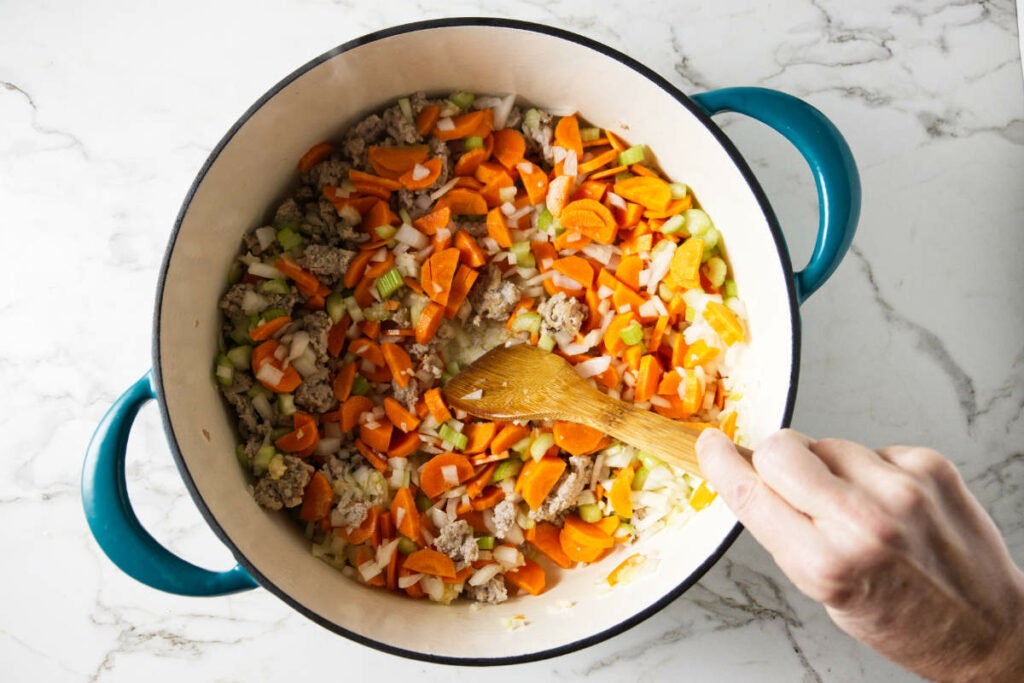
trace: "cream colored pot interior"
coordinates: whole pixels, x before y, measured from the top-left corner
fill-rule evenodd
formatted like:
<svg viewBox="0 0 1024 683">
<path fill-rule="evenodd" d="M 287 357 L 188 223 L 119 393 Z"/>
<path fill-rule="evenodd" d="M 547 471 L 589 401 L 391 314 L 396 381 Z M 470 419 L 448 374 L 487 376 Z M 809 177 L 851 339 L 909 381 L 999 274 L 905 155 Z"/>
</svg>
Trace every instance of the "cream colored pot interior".
<svg viewBox="0 0 1024 683">
<path fill-rule="evenodd" d="M 381 644 L 427 655 L 476 658 L 515 657 L 561 647 L 612 629 L 661 600 L 711 558 L 735 525 L 735 519 L 719 500 L 681 529 L 669 530 L 642 545 L 621 549 L 598 565 L 572 571 L 549 570 L 549 589 L 540 597 L 519 597 L 500 605 L 471 610 L 468 602 L 447 608 L 365 588 L 312 557 L 306 539 L 283 514 L 268 514 L 254 503 L 233 453 L 236 438 L 231 417 L 210 379 L 219 321 L 217 303 L 243 231 L 260 223 L 293 182 L 296 159 L 314 143 L 337 135 L 361 116 L 415 90 L 445 92 L 460 88 L 479 93 L 518 93 L 524 101 L 561 110 L 578 110 L 589 121 L 652 147 L 667 174 L 690 185 L 723 234 L 739 290 L 749 309 L 752 348 L 760 373 L 760 392 L 752 397 L 748 432 L 754 441 L 778 427 L 784 417 L 792 360 L 792 328 L 785 276 L 766 219 L 738 167 L 703 124 L 661 87 L 622 63 L 588 47 L 546 34 L 504 27 L 458 26 L 409 32 L 378 40 L 329 58 L 286 85 L 247 120 L 216 157 L 187 207 L 170 256 L 160 311 L 159 359 L 170 427 L 196 489 L 218 525 L 259 574 L 300 605 L 323 620 Z M 610 591 L 602 579 L 627 555 L 638 551 L 659 558 L 656 574 Z M 512 632 L 503 628 L 502 618 L 522 614 L 530 625 Z"/>
</svg>

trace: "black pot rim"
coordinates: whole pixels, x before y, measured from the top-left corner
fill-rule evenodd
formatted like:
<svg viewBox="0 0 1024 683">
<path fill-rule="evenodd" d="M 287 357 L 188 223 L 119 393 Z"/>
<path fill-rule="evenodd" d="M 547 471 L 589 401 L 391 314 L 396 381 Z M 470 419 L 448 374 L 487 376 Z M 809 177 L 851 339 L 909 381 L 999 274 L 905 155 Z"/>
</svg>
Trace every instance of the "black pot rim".
<svg viewBox="0 0 1024 683">
<path fill-rule="evenodd" d="M 166 406 L 160 355 L 160 313 L 168 267 L 184 217 L 199 186 L 220 153 L 238 131 L 261 107 L 292 82 L 320 64 L 340 54 L 376 41 L 405 33 L 449 27 L 472 26 L 508 28 L 546 34 L 590 48 L 627 66 L 662 88 L 703 123 L 733 160 L 758 202 L 769 226 L 786 279 L 793 335 L 791 377 L 782 426 L 789 426 L 792 417 L 798 382 L 800 343 L 800 320 L 792 266 L 780 226 L 763 190 L 746 162 L 723 132 L 689 97 L 652 70 L 628 56 L 597 41 L 560 29 L 541 24 L 511 19 L 484 17 L 453 17 L 403 24 L 372 32 L 342 44 L 304 64 L 269 89 L 239 118 L 213 149 L 187 192 L 175 221 L 159 274 L 154 315 L 153 372 L 157 400 L 172 454 L 188 490 L 206 522 L 244 568 L 265 588 L 296 610 L 319 625 L 351 640 L 383 652 L 429 663 L 465 666 L 493 666 L 529 663 L 563 655 L 600 643 L 633 627 L 666 607 L 694 584 L 721 558 L 744 529 L 738 522 L 714 552 L 686 579 L 656 602 L 615 625 L 585 638 L 557 647 L 522 655 L 489 658 L 440 656 L 397 647 L 366 637 L 335 624 L 299 603 L 255 568 L 222 528 L 200 495 L 178 445 Z"/>
</svg>

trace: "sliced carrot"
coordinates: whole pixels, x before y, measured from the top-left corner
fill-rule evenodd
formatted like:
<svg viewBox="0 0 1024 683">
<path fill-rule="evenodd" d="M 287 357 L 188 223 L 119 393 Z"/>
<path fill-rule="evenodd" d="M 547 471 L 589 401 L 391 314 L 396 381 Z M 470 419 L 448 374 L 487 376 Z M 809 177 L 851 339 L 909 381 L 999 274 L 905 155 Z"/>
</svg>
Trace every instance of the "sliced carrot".
<svg viewBox="0 0 1024 683">
<path fill-rule="evenodd" d="M 404 458 L 418 451 L 422 443 L 418 432 L 413 431 L 393 437 L 387 453 L 389 458 Z"/>
<path fill-rule="evenodd" d="M 549 185 L 548 177 L 541 167 L 530 162 L 520 162 L 517 166 L 522 184 L 526 192 L 531 205 L 536 205 L 542 203 L 545 199 Z"/>
<path fill-rule="evenodd" d="M 607 534 L 612 535 L 619 528 L 621 521 L 617 515 L 609 515 L 599 520 L 595 525 Z M 632 472 L 632 468 L 624 468 L 628 469 Z"/>
<path fill-rule="evenodd" d="M 416 126 L 418 131 L 421 136 L 426 136 L 435 125 L 439 117 L 440 107 L 437 105 L 426 105 L 416 117 Z"/>
<path fill-rule="evenodd" d="M 367 157 L 378 176 L 397 181 L 401 176 L 409 171 L 417 164 L 423 164 L 429 158 L 429 147 L 425 145 L 413 145 L 393 147 L 369 146 Z"/>
<path fill-rule="evenodd" d="M 455 317 L 469 293 L 478 276 L 478 272 L 464 264 L 460 264 L 453 279 L 448 302 L 445 308 L 445 317 L 450 319 Z"/>
<path fill-rule="evenodd" d="M 391 269 L 395 261 L 395 257 L 393 252 L 389 250 L 386 254 L 385 259 L 381 261 L 371 261 L 363 276 L 368 279 L 376 279 Z"/>
<path fill-rule="evenodd" d="M 404 387 L 408 385 L 409 379 L 412 372 L 412 365 L 411 360 L 407 352 L 400 346 L 391 342 L 384 342 L 380 346 L 385 363 L 390 370 L 393 378 L 398 387 Z"/>
<path fill-rule="evenodd" d="M 332 389 L 335 396 L 339 402 L 344 402 L 349 398 L 356 373 L 356 365 L 353 361 L 352 363 L 345 364 L 332 381 Z"/>
<path fill-rule="evenodd" d="M 474 422 L 464 426 L 462 433 L 467 437 L 467 446 L 461 450 L 468 455 L 483 453 L 487 448 L 497 433 L 500 426 L 500 422 Z"/>
<path fill-rule="evenodd" d="M 415 338 L 417 343 L 427 345 L 434 337 L 444 318 L 445 307 L 431 300 L 424 308 L 419 318 L 416 323 L 415 332 Z"/>
<path fill-rule="evenodd" d="M 658 386 L 657 395 L 678 395 L 678 388 L 682 380 L 682 376 L 674 369 L 664 374 Z"/>
<path fill-rule="evenodd" d="M 577 282 L 585 288 L 589 288 L 593 285 L 594 279 L 594 271 L 590 264 L 584 259 L 576 255 L 557 259 L 551 266 L 557 271 Z"/>
<path fill-rule="evenodd" d="M 482 249 L 468 232 L 463 230 L 456 233 L 454 239 L 454 245 L 460 252 L 462 263 L 474 268 L 478 268 L 487 262 L 487 258 Z"/>
<path fill-rule="evenodd" d="M 385 357 L 379 345 L 374 340 L 362 337 L 352 341 L 349 345 L 349 351 L 359 357 L 378 367 L 385 365 Z"/>
<path fill-rule="evenodd" d="M 623 352 L 622 357 L 623 361 L 626 363 L 627 367 L 635 373 L 639 372 L 641 360 L 643 355 L 643 349 L 641 345 L 628 346 Z"/>
<path fill-rule="evenodd" d="M 280 437 L 274 442 L 277 447 L 284 451 L 291 453 L 300 452 L 316 445 L 319 440 L 319 434 L 315 419 L 310 415 L 296 411 L 293 417 L 294 427 L 292 431 Z"/>
<path fill-rule="evenodd" d="M 562 212 L 568 202 L 573 186 L 573 180 L 571 177 L 562 175 L 555 178 L 549 182 L 548 190 L 545 199 L 546 205 L 551 214 L 556 218 L 560 218 Z"/>
<path fill-rule="evenodd" d="M 447 584 L 463 583 L 474 573 L 474 567 L 468 565 L 461 570 L 457 571 L 453 577 L 442 577 L 442 581 Z"/>
<path fill-rule="evenodd" d="M 488 208 L 493 208 L 502 205 L 504 202 L 501 197 L 501 191 L 506 188 L 510 188 L 514 186 L 514 181 L 511 176 L 503 169 L 482 187 L 479 193 Z"/>
<path fill-rule="evenodd" d="M 506 322 L 506 329 L 511 330 L 515 320 L 521 313 L 529 311 L 535 302 L 535 299 L 528 297 L 523 297 L 516 305 Z"/>
<path fill-rule="evenodd" d="M 425 292 L 429 298 L 443 306 L 447 304 L 451 289 L 452 281 L 456 272 L 460 257 L 459 249 L 449 248 L 433 254 L 426 260 L 421 268 L 421 280 Z"/>
<path fill-rule="evenodd" d="M 639 275 L 645 266 L 645 262 L 639 255 L 631 254 L 622 257 L 618 266 L 615 272 L 616 277 L 634 290 L 640 289 L 639 280 Z"/>
<path fill-rule="evenodd" d="M 283 367 L 282 363 L 275 358 L 275 353 L 280 346 L 278 342 L 272 339 L 264 342 L 255 348 L 252 353 L 251 360 L 252 370 L 261 384 L 272 391 L 280 393 L 290 392 L 297 388 L 302 382 L 302 378 L 293 366 Z M 277 383 L 271 383 L 266 378 L 260 379 L 260 371 L 267 364 L 282 374 Z"/>
<path fill-rule="evenodd" d="M 585 546 L 574 541 L 569 533 L 563 527 L 559 533 L 559 543 L 561 548 L 570 561 L 587 563 L 592 562 L 599 558 L 604 550 L 603 548 L 594 546 Z"/>
<path fill-rule="evenodd" d="M 348 397 L 342 404 L 341 409 L 341 423 L 342 431 L 346 433 L 350 432 L 358 423 L 360 415 L 373 409 L 373 401 L 364 396 L 353 395 Z"/>
<path fill-rule="evenodd" d="M 592 180 L 598 180 L 614 176 L 619 173 L 624 172 L 628 170 L 628 166 L 624 165 L 620 165 L 597 172 L 588 177 Z"/>
<path fill-rule="evenodd" d="M 511 234 L 505 220 L 505 216 L 497 206 L 487 213 L 486 225 L 489 236 L 496 241 L 499 246 L 506 249 L 510 247 L 512 243 Z"/>
<path fill-rule="evenodd" d="M 591 199 L 600 202 L 604 196 L 608 188 L 606 183 L 588 180 L 580 184 L 576 189 L 572 196 L 572 200 L 587 199 Z"/>
<path fill-rule="evenodd" d="M 559 421 L 553 424 L 552 430 L 556 446 L 574 455 L 585 455 L 593 452 L 604 438 L 604 434 L 599 430 L 580 424 L 571 422 Z"/>
<path fill-rule="evenodd" d="M 566 462 L 557 456 L 546 456 L 538 460 L 529 459 L 523 467 L 516 481 L 515 487 L 516 491 L 521 493 L 524 499 L 532 509 L 536 510 L 543 502 L 559 478 L 566 467 Z"/>
<path fill-rule="evenodd" d="M 349 529 L 343 527 L 339 527 L 334 530 L 336 534 L 350 543 L 355 544 L 360 544 L 364 543 L 373 537 L 378 527 L 378 521 L 380 514 L 380 509 L 377 507 L 372 507 L 367 511 L 367 515 L 361 523 L 356 527 Z"/>
<path fill-rule="evenodd" d="M 321 142 L 310 148 L 300 159 L 298 163 L 298 168 L 300 172 L 304 173 L 310 170 L 314 166 L 329 157 L 335 148 L 331 142 Z"/>
<path fill-rule="evenodd" d="M 435 422 L 441 424 L 453 418 L 443 398 L 440 388 L 436 387 L 425 392 L 424 399 L 426 405 Z"/>
<path fill-rule="evenodd" d="M 386 397 L 383 403 L 386 414 L 391 423 L 405 433 L 415 431 L 420 422 L 419 418 L 410 412 L 392 397 Z"/>
<path fill-rule="evenodd" d="M 361 185 L 376 186 L 388 191 L 393 191 L 401 188 L 401 184 L 396 180 L 382 176 L 372 174 L 354 169 L 350 169 L 348 173 L 349 180 L 359 189 Z"/>
<path fill-rule="evenodd" d="M 403 565 L 405 569 L 414 572 L 449 578 L 454 578 L 456 574 L 454 563 L 451 558 L 435 550 L 423 548 L 407 556 Z"/>
<path fill-rule="evenodd" d="M 554 134 L 555 144 L 562 147 L 567 150 L 575 151 L 578 160 L 582 160 L 583 150 L 583 146 L 580 134 L 578 121 L 575 114 L 560 118 L 555 128 Z"/>
<path fill-rule="evenodd" d="M 505 498 L 505 493 L 503 489 L 497 486 L 487 486 L 481 494 L 471 500 L 472 510 L 481 511 L 494 507 Z"/>
<path fill-rule="evenodd" d="M 355 445 L 360 454 L 377 470 L 383 474 L 387 474 L 388 464 L 385 458 L 379 453 L 368 445 L 362 439 L 358 438 L 355 441 Z"/>
<path fill-rule="evenodd" d="M 649 343 L 649 348 L 652 352 L 657 353 L 661 345 L 661 342 L 668 325 L 669 319 L 668 315 L 659 316 L 659 317 L 652 331 Z"/>
<path fill-rule="evenodd" d="M 352 260 L 343 278 L 343 283 L 346 288 L 352 288 L 362 279 L 370 260 L 374 256 L 374 251 L 361 251 Z"/>
<path fill-rule="evenodd" d="M 390 506 L 391 519 L 394 526 L 401 534 L 411 539 L 419 538 L 420 523 L 419 518 L 419 512 L 416 506 L 414 497 L 409 487 L 402 487 L 396 492 Z M 404 511 L 399 515 L 399 509 Z"/>
<path fill-rule="evenodd" d="M 412 224 L 420 231 L 428 235 L 435 235 L 439 229 L 445 228 L 450 224 L 451 213 L 450 209 L 446 207 L 442 207 L 415 220 Z"/>
<path fill-rule="evenodd" d="M 452 452 L 445 452 L 435 456 L 425 463 L 420 472 L 420 487 L 427 496 L 433 498 L 460 484 L 473 476 L 474 468 L 465 456 Z M 454 467 L 457 481 L 453 483 L 445 479 L 444 472 L 450 467 Z"/>
<path fill-rule="evenodd" d="M 700 381 L 695 372 L 687 372 L 683 380 L 684 391 L 682 396 L 683 402 L 683 410 L 691 415 L 697 412 L 700 408 L 703 402 L 703 396 L 700 386 Z"/>
<path fill-rule="evenodd" d="M 638 402 L 650 400 L 655 394 L 661 379 L 662 370 L 661 366 L 656 357 L 652 354 L 646 354 L 641 358 L 637 380 L 634 390 L 634 401 Z"/>
<path fill-rule="evenodd" d="M 307 296 L 312 296 L 320 292 L 323 286 L 313 274 L 303 269 L 293 260 L 287 256 L 282 256 L 275 261 L 274 266 L 276 268 L 292 279 L 301 292 Z"/>
<path fill-rule="evenodd" d="M 709 346 L 703 339 L 699 339 L 692 345 L 688 347 L 683 357 L 682 368 L 691 369 L 699 365 L 703 365 L 717 356 L 721 351 L 717 348 Z"/>
<path fill-rule="evenodd" d="M 482 453 L 470 456 L 470 461 L 474 466 L 478 466 L 502 461 L 508 459 L 511 454 L 509 450 L 495 454 L 489 453 Z"/>
<path fill-rule="evenodd" d="M 637 319 L 631 310 L 617 315 L 616 315 L 606 329 L 603 339 L 604 345 L 606 352 L 612 355 L 618 355 L 626 346 L 619 333 Z"/>
<path fill-rule="evenodd" d="M 347 333 L 351 323 L 351 319 L 348 313 L 345 313 L 338 322 L 331 327 L 328 333 L 328 342 L 327 346 L 329 355 L 335 358 L 339 357 L 344 349 L 345 344 L 347 340 Z"/>
<path fill-rule="evenodd" d="M 686 288 L 696 288 L 700 286 L 699 273 L 704 246 L 704 241 L 699 238 L 691 237 L 683 242 L 675 251 L 670 266 L 670 273 Z"/>
<path fill-rule="evenodd" d="M 610 535 L 606 533 L 598 526 L 584 521 L 576 514 L 571 514 L 564 519 L 563 532 L 574 542 L 587 547 L 610 548 L 614 543 Z"/>
<path fill-rule="evenodd" d="M 635 472 L 632 467 L 627 466 L 620 469 L 614 480 L 613 484 L 609 493 L 609 499 L 616 514 L 623 519 L 630 519 L 633 514 L 633 507 L 631 498 L 632 488 L 632 483 L 634 478 Z"/>
<path fill-rule="evenodd" d="M 439 127 L 440 119 L 434 126 L 431 132 L 432 136 L 441 141 L 448 141 L 468 137 L 475 134 L 482 124 L 485 124 L 486 110 L 476 110 L 451 118 L 452 127 L 443 130 Z"/>
<path fill-rule="evenodd" d="M 359 438 L 370 447 L 381 452 L 386 452 L 389 448 L 393 427 L 392 423 L 388 420 L 381 420 L 374 423 L 364 422 L 360 426 Z M 373 424 L 377 426 L 370 426 Z"/>
<path fill-rule="evenodd" d="M 737 418 L 737 411 L 732 411 L 721 424 L 721 429 L 729 439 L 735 441 L 735 437 Z"/>
<path fill-rule="evenodd" d="M 490 155 L 488 151 L 485 147 L 479 147 L 462 154 L 456 163 L 453 170 L 455 175 L 460 176 L 471 176 L 480 164 L 487 160 Z"/>
<path fill-rule="evenodd" d="M 435 206 L 438 209 L 448 207 L 453 215 L 481 215 L 487 213 L 487 203 L 481 193 L 470 189 L 456 187 L 440 198 Z"/>
<path fill-rule="evenodd" d="M 417 165 L 399 177 L 399 181 L 402 186 L 409 190 L 420 190 L 428 188 L 436 182 L 440 176 L 443 164 L 440 158 L 434 157 L 419 165 L 418 167 L 426 170 L 428 174 L 420 178 L 415 177 L 417 173 Z"/>
<path fill-rule="evenodd" d="M 268 321 L 264 322 L 255 328 L 250 334 L 251 339 L 255 341 L 262 341 L 269 338 L 280 329 L 287 325 L 292 321 L 290 316 L 281 316 Z"/>
<path fill-rule="evenodd" d="M 510 127 L 494 132 L 494 145 L 493 156 L 507 169 L 511 172 L 519 162 L 523 160 L 526 148 L 524 136 L 518 131 Z"/>
<path fill-rule="evenodd" d="M 618 152 L 612 149 L 597 155 L 593 158 L 585 162 L 580 163 L 578 167 L 579 174 L 588 174 L 601 168 L 612 162 L 617 158 Z"/>
<path fill-rule="evenodd" d="M 527 558 L 524 565 L 508 571 L 505 574 L 506 579 L 511 583 L 516 586 L 535 596 L 539 595 L 544 591 L 546 584 L 546 577 L 543 568 L 535 562 Z"/>
<path fill-rule="evenodd" d="M 543 554 L 558 566 L 567 569 L 572 567 L 575 563 L 566 554 L 559 541 L 559 528 L 549 522 L 538 522 L 532 530 L 532 534 L 527 540 Z"/>
<path fill-rule="evenodd" d="M 564 207 L 559 216 L 561 224 L 568 230 L 574 230 L 602 244 L 611 244 L 614 240 L 618 227 L 614 217 L 608 208 L 593 199 L 581 199 L 572 202 Z"/>
<path fill-rule="evenodd" d="M 670 201 L 664 210 L 658 211 L 648 209 L 643 212 L 643 217 L 650 219 L 665 219 L 679 214 L 692 207 L 692 199 L 688 196 L 682 199 Z"/>
<path fill-rule="evenodd" d="M 369 211 L 363 214 L 360 226 L 361 230 L 376 238 L 375 228 L 384 225 L 390 225 L 392 222 L 392 213 L 385 199 L 378 199 L 371 207 Z M 374 244 L 378 241 L 374 239 Z"/>
<path fill-rule="evenodd" d="M 703 314 L 704 318 L 719 335 L 726 344 L 731 345 L 743 340 L 744 332 L 742 324 L 733 312 L 725 305 L 713 301 L 706 304 Z"/>
<path fill-rule="evenodd" d="M 492 439 L 490 445 L 491 452 L 498 453 L 507 450 L 520 441 L 530 435 L 530 429 L 527 425 L 507 424 Z"/>
</svg>

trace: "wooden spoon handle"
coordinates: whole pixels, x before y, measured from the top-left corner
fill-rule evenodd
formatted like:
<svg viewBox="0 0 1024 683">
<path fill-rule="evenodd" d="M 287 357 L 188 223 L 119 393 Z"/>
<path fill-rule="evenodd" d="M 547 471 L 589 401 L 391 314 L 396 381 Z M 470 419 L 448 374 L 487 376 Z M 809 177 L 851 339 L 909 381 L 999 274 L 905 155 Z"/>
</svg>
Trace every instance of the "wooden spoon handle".
<svg viewBox="0 0 1024 683">
<path fill-rule="evenodd" d="M 698 462 L 695 445 L 701 430 L 685 423 L 665 417 L 646 409 L 638 408 L 630 403 L 613 399 L 596 390 L 584 394 L 574 407 L 582 407 L 576 419 L 596 428 L 617 439 L 645 451 L 694 475 L 703 478 Z M 737 447 L 749 461 L 750 451 L 742 447 Z"/>
</svg>

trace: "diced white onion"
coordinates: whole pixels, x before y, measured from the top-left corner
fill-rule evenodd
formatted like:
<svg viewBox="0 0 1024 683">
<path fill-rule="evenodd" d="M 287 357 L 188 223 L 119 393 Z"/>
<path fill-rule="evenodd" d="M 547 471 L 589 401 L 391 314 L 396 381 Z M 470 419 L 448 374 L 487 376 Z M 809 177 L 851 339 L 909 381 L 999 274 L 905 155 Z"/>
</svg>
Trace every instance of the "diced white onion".
<svg viewBox="0 0 1024 683">
<path fill-rule="evenodd" d="M 625 200 L 620 196 L 614 193 L 609 191 L 606 195 L 609 201 L 609 203 L 616 207 L 624 210 L 627 208 L 627 204 Z"/>
<path fill-rule="evenodd" d="M 507 568 L 514 568 L 525 564 L 522 554 L 513 546 L 505 545 L 500 545 L 491 552 L 494 560 Z"/>
<path fill-rule="evenodd" d="M 580 250 L 585 254 L 604 264 L 608 264 L 614 254 L 614 249 L 609 245 L 604 245 L 596 243 L 592 243 Z"/>
<path fill-rule="evenodd" d="M 671 402 L 664 398 L 658 395 L 654 395 L 648 400 L 652 405 L 664 408 L 671 408 L 672 406 Z"/>
<path fill-rule="evenodd" d="M 297 332 L 293 335 L 287 359 L 292 360 L 302 355 L 309 345 L 310 339 L 308 332 L 302 330 Z"/>
<path fill-rule="evenodd" d="M 582 290 L 584 286 L 573 279 L 559 272 L 555 271 L 552 277 L 553 284 L 559 287 L 569 290 Z"/>
<path fill-rule="evenodd" d="M 439 577 L 428 575 L 423 575 L 420 582 L 422 588 L 433 601 L 440 601 L 444 593 L 444 583 Z"/>
<path fill-rule="evenodd" d="M 253 399 L 253 406 L 255 409 L 264 419 L 268 421 L 272 419 L 274 414 L 267 397 L 263 394 L 257 394 Z M 257 378 L 259 378 L 259 373 L 257 373 Z"/>
<path fill-rule="evenodd" d="M 567 176 L 573 177 L 577 175 L 578 165 L 578 159 L 575 150 L 570 150 L 565 156 L 563 167 L 563 174 Z"/>
<path fill-rule="evenodd" d="M 382 262 L 386 260 L 388 255 L 388 249 L 385 247 L 381 247 L 376 251 L 371 258 L 371 262 Z"/>
<path fill-rule="evenodd" d="M 458 177 L 454 177 L 429 195 L 430 201 L 433 202 L 440 198 L 455 186 L 458 181 Z"/>
<path fill-rule="evenodd" d="M 510 201 L 505 201 L 500 207 L 501 212 L 506 216 L 510 216 L 516 212 L 516 208 L 514 204 Z"/>
<path fill-rule="evenodd" d="M 259 369 L 256 374 L 256 378 L 264 384 L 274 385 L 278 385 L 284 377 L 284 373 L 280 370 L 279 370 L 270 363 L 264 363 Z"/>
<path fill-rule="evenodd" d="M 377 576 L 381 573 L 382 569 L 377 562 L 371 560 L 370 559 L 357 567 L 360 574 L 364 581 L 369 581 Z"/>
<path fill-rule="evenodd" d="M 516 100 L 516 95 L 513 93 L 499 99 L 498 103 L 491 107 L 493 111 L 493 124 L 495 130 L 500 130 L 506 127 L 507 121 Z"/>
<path fill-rule="evenodd" d="M 660 314 L 656 306 L 652 300 L 659 297 L 655 296 L 643 303 L 638 309 L 639 315 L 644 318 L 651 318 L 656 317 Z"/>
<path fill-rule="evenodd" d="M 407 245 L 415 249 L 421 249 L 427 246 L 431 242 L 427 236 L 411 225 L 403 223 L 396 232 L 394 237 L 396 241 L 402 244 Z"/>
<path fill-rule="evenodd" d="M 273 227 L 266 226 L 255 229 L 255 235 L 260 245 L 261 249 L 266 249 L 274 243 L 276 239 L 276 233 Z"/>
<path fill-rule="evenodd" d="M 472 576 L 468 579 L 467 583 L 472 586 L 480 586 L 485 584 L 497 575 L 501 570 L 501 566 L 497 563 L 490 563 L 475 571 Z"/>
<path fill-rule="evenodd" d="M 455 485 L 459 484 L 458 469 L 455 465 L 450 465 L 441 467 L 441 473 L 445 483 L 451 485 Z"/>
<path fill-rule="evenodd" d="M 413 181 L 419 181 L 427 178 L 430 174 L 430 169 L 416 162 L 412 170 L 411 177 Z"/>
<path fill-rule="evenodd" d="M 525 540 L 521 527 L 517 524 L 512 524 L 502 538 L 512 544 L 518 546 L 523 544 Z"/>
<path fill-rule="evenodd" d="M 341 443 L 341 438 L 324 437 L 320 439 L 315 446 L 314 453 L 321 456 L 326 456 L 336 452 L 339 450 Z"/>
<path fill-rule="evenodd" d="M 556 164 L 564 160 L 569 150 L 557 145 L 552 147 L 553 161 Z"/>
<path fill-rule="evenodd" d="M 524 161 L 517 164 L 517 168 L 521 174 L 528 175 L 534 172 L 535 165 L 528 161 Z"/>
<path fill-rule="evenodd" d="M 250 290 L 246 290 L 243 295 L 241 306 L 242 310 L 245 315 L 255 315 L 268 307 L 269 302 L 267 298 L 256 292 Z"/>
<path fill-rule="evenodd" d="M 399 540 L 400 539 L 396 538 L 388 542 L 382 544 L 377 548 L 376 555 L 376 562 L 382 569 L 390 563 L 392 557 L 396 551 Z"/>
<path fill-rule="evenodd" d="M 611 361 L 611 356 L 601 356 L 584 361 L 576 365 L 575 368 L 580 377 L 586 379 L 593 376 L 598 375 L 606 371 L 610 365 Z"/>
<path fill-rule="evenodd" d="M 662 248 L 650 264 L 650 274 L 647 285 L 647 291 L 652 294 L 656 292 L 658 285 L 668 272 L 677 246 L 673 244 L 668 247 Z"/>
<path fill-rule="evenodd" d="M 280 279 L 282 280 L 286 278 L 285 274 L 272 266 L 258 261 L 249 264 L 247 271 L 254 276 L 270 279 Z"/>
<path fill-rule="evenodd" d="M 417 573 L 406 576 L 397 577 L 397 584 L 400 589 L 406 589 L 418 583 L 425 575 L 421 573 Z"/>
<path fill-rule="evenodd" d="M 455 129 L 455 125 L 451 117 L 443 117 L 436 122 L 436 126 L 438 130 L 443 131 L 450 131 Z"/>
</svg>

